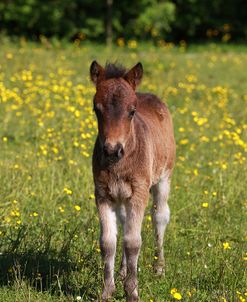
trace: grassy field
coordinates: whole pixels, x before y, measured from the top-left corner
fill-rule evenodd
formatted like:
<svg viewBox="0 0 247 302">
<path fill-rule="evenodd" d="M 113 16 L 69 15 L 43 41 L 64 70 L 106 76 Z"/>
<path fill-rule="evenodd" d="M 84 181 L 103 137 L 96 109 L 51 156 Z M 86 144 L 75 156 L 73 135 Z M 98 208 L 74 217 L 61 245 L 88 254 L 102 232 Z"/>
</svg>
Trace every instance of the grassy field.
<svg viewBox="0 0 247 302">
<path fill-rule="evenodd" d="M 91 154 L 97 131 L 97 125 L 92 109 L 92 98 L 95 90 L 88 77 L 89 65 L 94 58 L 103 65 L 106 60 L 117 61 L 130 67 L 140 60 L 144 66 L 144 78 L 139 90 L 155 93 L 167 103 L 173 116 L 177 146 L 177 158 L 170 197 L 171 219 L 165 238 L 166 272 L 165 277 L 155 277 L 152 270 L 154 258 L 150 211 L 147 209 L 143 225 L 143 244 L 139 262 L 139 287 L 142 302 L 170 302 L 175 301 L 214 302 L 247 301 L 247 215 L 247 196 L 246 192 L 247 174 L 246 154 L 247 148 L 247 47 L 237 47 L 209 45 L 191 48 L 166 46 L 158 47 L 131 44 L 127 47 L 120 47 L 109 50 L 97 45 L 54 47 L 47 45 L 27 44 L 23 42 L 17 45 L 6 43 L 0 49 L 0 234 L 0 302 L 27 301 L 47 302 L 54 301 L 100 301 L 102 277 L 102 266 L 98 242 L 99 226 L 95 204 L 91 168 Z M 125 301 L 122 286 L 117 273 L 120 260 L 120 247 L 119 243 L 116 270 L 117 289 L 114 301 Z"/>
</svg>

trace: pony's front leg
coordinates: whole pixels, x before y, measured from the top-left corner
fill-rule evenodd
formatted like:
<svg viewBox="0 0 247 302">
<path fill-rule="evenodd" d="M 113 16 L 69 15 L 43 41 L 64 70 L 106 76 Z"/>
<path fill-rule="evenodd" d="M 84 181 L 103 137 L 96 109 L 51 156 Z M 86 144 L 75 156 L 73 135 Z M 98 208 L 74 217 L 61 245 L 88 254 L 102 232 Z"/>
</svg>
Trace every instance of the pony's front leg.
<svg viewBox="0 0 247 302">
<path fill-rule="evenodd" d="M 123 243 L 122 252 L 122 258 L 121 263 L 120 272 L 119 272 L 121 280 L 125 280 L 127 273 L 127 267 L 125 251 L 124 245 Z M 122 226 L 124 232 L 125 228 L 126 216 L 126 212 L 125 205 L 123 204 L 119 204 L 117 210 L 117 215 L 120 222 Z"/>
<path fill-rule="evenodd" d="M 110 201 L 103 200 L 98 200 L 97 202 L 98 212 L 99 210 L 101 232 L 100 237 L 100 243 L 101 253 L 103 261 L 104 267 L 104 282 L 102 296 L 102 301 L 104 302 L 108 300 L 112 295 L 115 289 L 114 276 L 114 268 L 116 248 L 117 232 L 117 228 L 116 213 L 114 207 Z"/>
<path fill-rule="evenodd" d="M 124 287 L 127 297 L 127 302 L 133 302 L 138 301 L 138 292 L 137 269 L 138 259 L 140 251 L 142 239 L 141 241 L 141 227 L 145 209 L 146 201 L 141 200 L 137 203 L 130 201 L 126 206 L 126 219 L 124 233 L 124 249 L 126 258 L 127 270 L 127 275 L 124 283 Z M 144 199 L 147 199 L 146 195 Z"/>
</svg>

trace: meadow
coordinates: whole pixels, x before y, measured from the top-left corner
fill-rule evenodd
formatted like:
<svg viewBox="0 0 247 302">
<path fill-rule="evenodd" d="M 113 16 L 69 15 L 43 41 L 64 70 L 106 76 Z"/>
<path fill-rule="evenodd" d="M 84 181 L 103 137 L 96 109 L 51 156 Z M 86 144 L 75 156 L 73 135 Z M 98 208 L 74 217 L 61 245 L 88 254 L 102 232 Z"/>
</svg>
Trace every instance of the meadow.
<svg viewBox="0 0 247 302">
<path fill-rule="evenodd" d="M 184 44 L 176 47 L 166 44 L 155 47 L 151 45 L 139 45 L 133 40 L 125 46 L 123 41 L 111 50 L 95 44 L 55 46 L 48 43 L 36 44 L 21 42 L 14 44 L 7 42 L 1 45 L 0 52 L 0 270 L 0 302 L 27 301 L 47 302 L 60 301 L 100 301 L 102 278 L 102 266 L 98 241 L 99 233 L 99 223 L 95 205 L 91 166 L 92 149 L 97 132 L 97 124 L 92 108 L 92 100 L 95 89 L 88 76 L 90 63 L 95 59 L 102 64 L 107 60 L 120 62 L 129 68 L 141 60 L 144 67 L 144 78 L 138 91 L 155 93 L 168 104 L 173 117 L 177 147 L 177 156 L 170 197 L 171 219 L 165 237 L 166 276 L 157 277 L 153 274 L 154 250 L 150 208 L 147 209 L 142 230 L 143 243 L 139 261 L 139 289 L 142 302 L 202 301 L 223 302 L 247 302 L 247 195 L 246 191 L 247 175 L 247 47 L 209 44 L 187 48 Z M 113 301 L 125 301 L 122 285 L 117 273 L 120 262 L 120 244 L 119 242 L 116 270 L 117 290 Z"/>
</svg>

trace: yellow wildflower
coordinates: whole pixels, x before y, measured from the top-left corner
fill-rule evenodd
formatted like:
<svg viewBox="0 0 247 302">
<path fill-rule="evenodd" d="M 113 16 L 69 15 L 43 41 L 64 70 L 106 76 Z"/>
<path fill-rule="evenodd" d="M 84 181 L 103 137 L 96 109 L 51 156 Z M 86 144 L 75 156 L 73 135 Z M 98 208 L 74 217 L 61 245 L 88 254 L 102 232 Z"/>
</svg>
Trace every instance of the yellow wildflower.
<svg viewBox="0 0 247 302">
<path fill-rule="evenodd" d="M 225 170 L 227 169 L 227 163 L 223 163 L 221 166 L 222 169 Z"/>
<path fill-rule="evenodd" d="M 180 140 L 179 144 L 180 142 L 180 145 L 184 145 L 188 144 L 189 140 L 187 139 L 184 139 Z"/>
<path fill-rule="evenodd" d="M 74 207 L 76 211 L 80 211 L 81 209 L 82 208 L 78 205 L 75 205 Z"/>
<path fill-rule="evenodd" d="M 192 297 L 192 295 L 191 291 L 187 291 L 187 295 L 188 297 Z"/>
<path fill-rule="evenodd" d="M 58 208 L 61 213 L 65 212 L 64 211 L 64 208 L 60 206 L 59 208 Z"/>
<path fill-rule="evenodd" d="M 10 60 L 13 58 L 13 54 L 11 53 L 6 53 L 6 57 L 9 61 Z"/>
<path fill-rule="evenodd" d="M 181 300 L 182 299 L 182 295 L 178 292 L 176 288 L 172 288 L 170 292 L 174 299 L 175 298 L 177 300 Z"/>
<path fill-rule="evenodd" d="M 231 249 L 229 242 L 224 242 L 223 244 L 223 248 L 224 250 L 229 249 Z"/>
<path fill-rule="evenodd" d="M 64 191 L 67 195 L 72 195 L 73 194 L 72 190 L 71 190 L 66 187 L 65 186 Z"/>
<path fill-rule="evenodd" d="M 118 38 L 117 40 L 117 44 L 119 47 L 123 47 L 125 44 L 124 39 L 122 38 Z"/>
<path fill-rule="evenodd" d="M 132 49 L 138 48 L 137 47 L 137 41 L 135 40 L 129 40 L 128 43 L 128 47 Z"/>
</svg>

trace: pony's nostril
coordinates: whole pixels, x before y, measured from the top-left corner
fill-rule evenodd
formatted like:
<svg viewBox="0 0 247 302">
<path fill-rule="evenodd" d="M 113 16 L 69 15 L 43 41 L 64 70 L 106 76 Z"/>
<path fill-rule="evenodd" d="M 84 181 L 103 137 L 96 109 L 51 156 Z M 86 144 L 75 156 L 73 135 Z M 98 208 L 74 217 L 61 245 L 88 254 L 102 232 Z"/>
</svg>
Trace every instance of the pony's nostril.
<svg viewBox="0 0 247 302">
<path fill-rule="evenodd" d="M 114 159 L 114 158 L 118 160 L 122 158 L 124 154 L 124 152 L 122 144 L 119 143 L 113 147 L 113 146 L 108 143 L 103 146 L 103 152 L 105 157 L 108 158 Z"/>
<path fill-rule="evenodd" d="M 117 151 L 117 157 L 120 159 L 123 157 L 124 153 L 123 147 L 121 146 L 120 146 Z"/>
<path fill-rule="evenodd" d="M 112 144 L 107 143 L 103 146 L 103 150 L 104 154 L 106 157 L 110 157 L 115 156 L 116 149 L 111 145 Z"/>
</svg>

